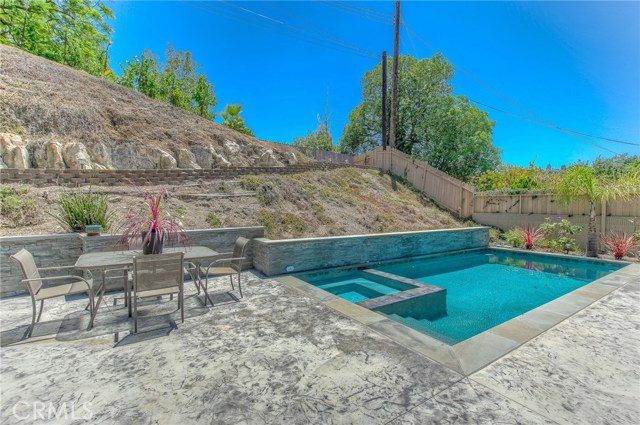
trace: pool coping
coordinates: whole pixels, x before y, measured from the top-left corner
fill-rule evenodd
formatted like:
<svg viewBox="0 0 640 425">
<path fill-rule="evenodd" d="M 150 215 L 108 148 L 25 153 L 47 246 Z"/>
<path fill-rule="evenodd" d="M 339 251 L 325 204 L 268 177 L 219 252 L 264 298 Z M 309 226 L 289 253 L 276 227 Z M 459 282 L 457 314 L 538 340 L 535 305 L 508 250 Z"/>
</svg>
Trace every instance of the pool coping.
<svg viewBox="0 0 640 425">
<path fill-rule="evenodd" d="M 343 299 L 291 275 L 278 276 L 272 278 L 297 292 L 312 297 L 342 315 L 357 321 L 403 346 L 429 358 L 446 367 L 467 376 L 495 361 L 611 293 L 621 287 L 640 278 L 640 263 L 627 263 L 627 265 L 615 271 L 536 308 L 459 343 L 450 345 L 388 318 L 381 314 Z M 620 263 L 609 260 L 593 260 L 558 254 L 535 253 L 544 256 L 555 256 L 578 261 Z M 523 253 L 523 251 L 500 248 L 501 251 Z M 452 255 L 453 252 L 442 255 Z M 348 268 L 342 267 L 333 270 Z"/>
</svg>

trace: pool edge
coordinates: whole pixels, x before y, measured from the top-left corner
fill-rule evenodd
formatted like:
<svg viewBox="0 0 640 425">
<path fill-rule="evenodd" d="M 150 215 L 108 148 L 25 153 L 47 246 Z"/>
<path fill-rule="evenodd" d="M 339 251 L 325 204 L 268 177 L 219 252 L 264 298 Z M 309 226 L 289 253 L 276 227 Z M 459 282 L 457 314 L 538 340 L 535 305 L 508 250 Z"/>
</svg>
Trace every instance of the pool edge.
<svg viewBox="0 0 640 425">
<path fill-rule="evenodd" d="M 468 376 L 499 359 L 525 343 L 533 339 L 622 287 L 640 278 L 640 263 L 627 263 L 618 270 L 584 285 L 560 297 L 454 345 L 449 345 L 445 343 L 366 308 L 342 299 L 300 279 L 292 275 L 277 276 L 271 278 L 298 292 L 305 294 L 321 302 L 338 313 L 362 324 L 372 330 L 389 338 L 400 345 L 424 356 L 458 373 Z M 554 254 L 560 257 L 581 260 L 579 257 Z M 521 252 L 502 248 L 502 251 Z M 588 258 L 581 261 L 593 261 Z"/>
</svg>

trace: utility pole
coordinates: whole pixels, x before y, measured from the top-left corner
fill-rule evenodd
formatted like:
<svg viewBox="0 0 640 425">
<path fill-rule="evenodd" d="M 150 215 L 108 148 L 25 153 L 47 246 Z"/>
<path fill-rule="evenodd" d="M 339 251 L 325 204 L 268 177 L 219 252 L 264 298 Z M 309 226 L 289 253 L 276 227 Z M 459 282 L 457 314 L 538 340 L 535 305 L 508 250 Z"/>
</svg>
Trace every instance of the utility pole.
<svg viewBox="0 0 640 425">
<path fill-rule="evenodd" d="M 397 112 L 398 82 L 398 65 L 399 35 L 400 13 L 400 0 L 396 1 L 394 41 L 394 54 L 392 78 L 392 97 L 390 119 L 389 145 L 392 149 L 396 147 L 396 128 Z"/>
<path fill-rule="evenodd" d="M 382 110 L 381 114 L 382 130 L 382 142 L 383 150 L 386 150 L 388 144 L 387 121 L 388 118 L 387 113 L 387 52 L 383 50 L 382 57 Z"/>
</svg>

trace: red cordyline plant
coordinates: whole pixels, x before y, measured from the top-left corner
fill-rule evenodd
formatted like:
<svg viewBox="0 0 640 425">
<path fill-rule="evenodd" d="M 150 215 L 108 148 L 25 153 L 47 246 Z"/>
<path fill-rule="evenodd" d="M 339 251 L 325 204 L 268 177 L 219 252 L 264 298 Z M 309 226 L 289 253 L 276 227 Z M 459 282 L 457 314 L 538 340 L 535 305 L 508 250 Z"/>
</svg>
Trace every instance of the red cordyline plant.
<svg viewBox="0 0 640 425">
<path fill-rule="evenodd" d="M 516 230 L 519 235 L 523 238 L 525 249 L 532 249 L 535 244 L 541 239 L 542 239 L 544 235 L 543 230 L 538 227 L 533 228 L 527 224 L 526 228 L 517 228 Z"/>
<path fill-rule="evenodd" d="M 165 239 L 169 242 L 179 243 L 184 245 L 188 243 L 188 237 L 181 225 L 171 219 L 169 215 L 162 212 L 161 204 L 166 192 L 156 194 L 152 193 L 146 193 L 144 199 L 143 208 L 137 210 L 134 206 L 126 216 L 121 235 L 118 241 L 119 244 L 129 245 L 131 241 L 141 239 L 143 247 L 152 244 L 151 248 L 155 252 L 156 244 L 162 246 Z"/>
<path fill-rule="evenodd" d="M 637 246 L 638 242 L 634 236 L 635 235 L 627 235 L 624 233 L 609 233 L 602 238 L 602 243 L 605 248 L 611 251 L 616 259 L 622 259 L 626 253 Z"/>
</svg>

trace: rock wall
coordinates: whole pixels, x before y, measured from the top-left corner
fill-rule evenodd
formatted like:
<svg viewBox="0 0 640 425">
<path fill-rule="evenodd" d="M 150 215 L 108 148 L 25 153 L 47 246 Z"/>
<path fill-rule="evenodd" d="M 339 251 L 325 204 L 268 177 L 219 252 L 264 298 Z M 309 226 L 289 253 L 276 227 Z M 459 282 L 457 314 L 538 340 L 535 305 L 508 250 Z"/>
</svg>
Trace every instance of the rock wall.
<svg viewBox="0 0 640 425">
<path fill-rule="evenodd" d="M 209 169 L 233 166 L 263 166 L 274 167 L 299 164 L 299 157 L 293 152 L 289 151 L 282 153 L 259 144 L 245 143 L 225 139 L 221 144 L 210 144 L 194 143 L 187 146 L 178 146 L 174 148 L 153 146 L 137 142 L 120 142 L 116 143 L 67 141 L 54 139 L 34 141 L 16 134 L 0 133 L 0 168 L 14 168 L 18 169 L 37 168 L 83 170 L 128 169 Z"/>
</svg>

